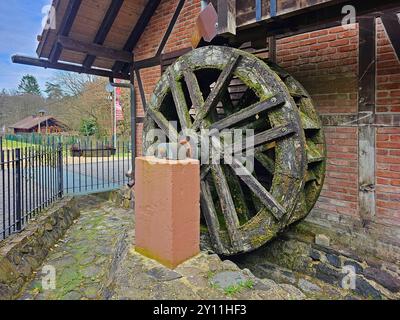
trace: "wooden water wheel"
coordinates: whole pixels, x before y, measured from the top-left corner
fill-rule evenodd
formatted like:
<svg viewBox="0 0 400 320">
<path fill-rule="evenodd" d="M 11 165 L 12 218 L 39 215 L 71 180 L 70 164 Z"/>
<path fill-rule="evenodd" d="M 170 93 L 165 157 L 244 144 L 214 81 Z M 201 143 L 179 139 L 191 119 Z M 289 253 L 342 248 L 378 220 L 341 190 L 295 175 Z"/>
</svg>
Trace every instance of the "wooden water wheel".
<svg viewBox="0 0 400 320">
<path fill-rule="evenodd" d="M 322 187 L 325 169 L 325 145 L 320 121 L 316 113 L 311 99 L 301 84 L 278 66 L 267 63 L 244 51 L 227 47 L 208 46 L 197 49 L 180 58 L 164 72 L 155 89 L 147 109 L 143 137 L 145 154 L 149 153 L 157 141 L 150 133 L 152 129 L 159 129 L 172 141 L 178 141 L 178 132 L 190 129 L 199 133 L 201 129 L 218 130 L 254 130 L 254 170 L 248 170 L 247 164 L 235 158 L 229 163 L 211 164 L 201 164 L 201 211 L 216 253 L 228 255 L 251 251 L 261 246 L 290 224 L 306 216 L 315 204 Z M 239 84 L 240 90 L 232 90 L 232 84 Z M 243 152 L 248 151 L 243 143 L 238 147 Z M 214 142 L 222 144 L 222 140 L 213 137 Z M 175 128 L 169 121 L 176 121 Z"/>
</svg>

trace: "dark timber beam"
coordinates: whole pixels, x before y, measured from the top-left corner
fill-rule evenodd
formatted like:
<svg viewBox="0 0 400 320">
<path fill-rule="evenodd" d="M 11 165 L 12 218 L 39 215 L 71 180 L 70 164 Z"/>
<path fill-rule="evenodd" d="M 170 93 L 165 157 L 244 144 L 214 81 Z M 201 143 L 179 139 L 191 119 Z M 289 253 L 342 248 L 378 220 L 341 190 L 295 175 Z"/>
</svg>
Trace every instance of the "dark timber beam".
<svg viewBox="0 0 400 320">
<path fill-rule="evenodd" d="M 70 0 L 67 7 L 66 12 L 60 26 L 58 34 L 60 36 L 68 36 L 72 26 L 82 2 L 82 0 Z M 58 43 L 55 43 L 50 54 L 49 59 L 50 62 L 53 63 L 57 62 L 61 56 L 62 48 Z"/>
<path fill-rule="evenodd" d="M 63 63 L 51 63 L 50 61 L 36 58 L 28 57 L 24 56 L 14 55 L 12 58 L 12 62 L 14 63 L 45 68 L 74 72 L 82 74 L 82 73 L 94 75 L 102 77 L 121 79 L 126 80 L 130 79 L 129 75 L 120 73 L 115 73 L 111 71 L 100 69 L 96 69 L 92 68 L 88 69 L 81 66 Z"/>
<path fill-rule="evenodd" d="M 126 51 L 132 52 L 144 31 L 150 20 L 157 8 L 161 1 L 162 0 L 149 0 L 140 17 L 124 46 L 123 50 Z M 117 61 L 113 67 L 113 72 L 120 72 L 124 66 L 124 62 Z"/>
<path fill-rule="evenodd" d="M 172 18 L 165 33 L 157 51 L 156 56 L 157 56 L 161 55 L 162 51 L 163 51 L 166 44 L 172 31 L 181 12 L 185 3 L 185 0 L 179 0 L 178 4 L 176 8 Z"/>
<path fill-rule="evenodd" d="M 124 0 L 113 0 L 111 3 L 109 8 L 94 39 L 94 44 L 102 45 L 106 39 L 107 36 L 123 4 Z M 82 65 L 86 68 L 90 68 L 93 64 L 97 56 L 91 55 L 87 55 Z"/>
<path fill-rule="evenodd" d="M 359 91 L 358 118 L 358 129 L 359 185 L 359 211 L 365 227 L 371 221 L 375 220 L 375 206 L 376 202 L 375 187 L 375 129 L 374 125 L 375 120 L 376 74 L 376 18 L 372 16 L 359 17 L 359 61 L 358 84 Z"/>
<path fill-rule="evenodd" d="M 312 11 L 302 10 L 295 14 L 274 17 L 263 20 L 237 28 L 237 35 L 233 40 L 232 46 L 242 43 L 259 39 L 266 36 L 276 35 L 279 38 L 334 26 L 341 24 L 343 18 L 342 9 L 344 5 L 352 5 L 356 8 L 357 18 L 369 14 L 374 14 L 379 16 L 379 11 L 383 11 L 387 10 L 393 12 L 393 8 L 398 7 L 399 3 L 398 0 L 348 0 L 330 5 L 326 5 Z"/>
<path fill-rule="evenodd" d="M 396 12 L 391 10 L 392 11 L 386 11 L 382 13 L 381 19 L 385 29 L 393 47 L 396 51 L 397 57 L 400 61 L 400 23 L 399 18 Z"/>
<path fill-rule="evenodd" d="M 232 36 L 236 35 L 236 0 L 218 0 L 218 34 L 225 36 Z M 260 5 L 261 7 L 261 2 Z"/>
<path fill-rule="evenodd" d="M 77 40 L 62 36 L 59 36 L 57 40 L 61 47 L 65 49 L 77 52 L 85 53 L 92 56 L 106 58 L 114 60 L 123 61 L 127 63 L 132 63 L 133 59 L 133 54 L 129 52 L 114 49 L 105 47 L 101 45 L 87 43 Z"/>
<path fill-rule="evenodd" d="M 163 51 L 166 44 L 175 25 L 180 13 L 182 10 L 186 0 L 179 0 L 179 1 L 173 15 L 165 33 L 160 43 L 157 51 L 154 57 L 149 59 L 155 59 L 159 61 Z M 128 71 L 129 65 L 126 64 L 122 69 L 121 73 L 125 73 Z M 135 64 L 136 66 L 136 61 Z"/>
</svg>

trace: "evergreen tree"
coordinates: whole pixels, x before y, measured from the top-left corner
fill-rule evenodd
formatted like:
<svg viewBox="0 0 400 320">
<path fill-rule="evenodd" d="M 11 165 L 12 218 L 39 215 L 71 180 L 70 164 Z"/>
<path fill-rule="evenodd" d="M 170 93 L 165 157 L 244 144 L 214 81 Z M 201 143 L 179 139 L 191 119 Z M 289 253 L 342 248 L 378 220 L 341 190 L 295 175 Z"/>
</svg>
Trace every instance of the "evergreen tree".
<svg viewBox="0 0 400 320">
<path fill-rule="evenodd" d="M 23 76 L 20 83 L 18 87 L 18 92 L 21 94 L 29 94 L 41 96 L 41 92 L 37 79 L 33 76 L 28 74 L 28 75 Z"/>
</svg>

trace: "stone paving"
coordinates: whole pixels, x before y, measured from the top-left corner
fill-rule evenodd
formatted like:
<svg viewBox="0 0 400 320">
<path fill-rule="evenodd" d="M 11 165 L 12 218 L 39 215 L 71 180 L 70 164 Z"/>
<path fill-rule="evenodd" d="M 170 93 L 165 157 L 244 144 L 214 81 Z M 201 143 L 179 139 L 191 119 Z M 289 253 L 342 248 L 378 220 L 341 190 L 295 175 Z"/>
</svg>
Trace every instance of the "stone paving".
<svg viewBox="0 0 400 320">
<path fill-rule="evenodd" d="M 68 300 L 87 299 L 97 299 L 101 298 L 100 292 L 108 274 L 119 235 L 124 232 L 133 222 L 133 211 L 114 207 L 112 203 L 93 196 L 88 196 L 80 199 L 82 204 L 80 217 L 52 250 L 42 266 L 54 266 L 56 273 L 56 288 L 52 290 L 44 290 L 42 286 L 43 275 L 42 270 L 38 270 L 34 279 L 25 289 L 20 298 L 25 299 L 51 300 L 56 299 Z"/>
</svg>

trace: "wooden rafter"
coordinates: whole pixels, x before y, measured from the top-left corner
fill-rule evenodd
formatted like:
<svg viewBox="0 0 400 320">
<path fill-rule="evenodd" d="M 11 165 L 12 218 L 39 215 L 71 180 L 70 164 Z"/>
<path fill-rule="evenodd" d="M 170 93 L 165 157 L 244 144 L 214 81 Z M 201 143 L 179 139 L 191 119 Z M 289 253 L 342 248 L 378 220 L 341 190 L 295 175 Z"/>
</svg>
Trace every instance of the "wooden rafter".
<svg viewBox="0 0 400 320">
<path fill-rule="evenodd" d="M 67 9 L 61 24 L 58 34 L 60 36 L 68 36 L 72 27 L 72 26 L 82 2 L 82 0 L 71 0 L 68 5 Z M 54 63 L 58 61 L 60 57 L 62 52 L 62 48 L 59 43 L 55 43 L 53 47 L 49 57 L 49 62 Z"/>
<path fill-rule="evenodd" d="M 144 31 L 154 13 L 161 1 L 162 0 L 149 0 L 140 17 L 138 21 L 134 27 L 129 37 L 124 46 L 123 50 L 126 51 L 132 52 Z M 124 66 L 124 62 L 117 61 L 112 68 L 114 72 L 120 72 Z"/>
<path fill-rule="evenodd" d="M 81 73 L 90 74 L 103 77 L 130 80 L 129 75 L 119 73 L 115 73 L 111 71 L 100 69 L 88 68 L 84 68 L 84 67 L 71 64 L 57 62 L 53 63 L 48 60 L 17 55 L 13 55 L 12 58 L 12 62 L 14 63 L 27 65 L 45 68 L 52 69 Z"/>
<path fill-rule="evenodd" d="M 123 61 L 129 63 L 133 62 L 133 54 L 129 52 L 125 51 L 118 50 L 111 48 L 105 47 L 101 45 L 88 43 L 62 36 L 59 36 L 57 41 L 63 49 L 65 49 L 77 52 L 85 53 L 90 56 L 106 58 L 111 59 L 118 59 L 119 61 Z M 82 66 L 86 67 L 85 65 Z"/>
<path fill-rule="evenodd" d="M 124 0 L 112 0 L 112 1 L 108 10 L 94 39 L 94 44 L 102 45 L 106 39 L 107 36 L 123 4 Z M 96 58 L 96 56 L 88 54 L 83 63 L 84 68 L 90 68 L 93 64 Z"/>
</svg>

